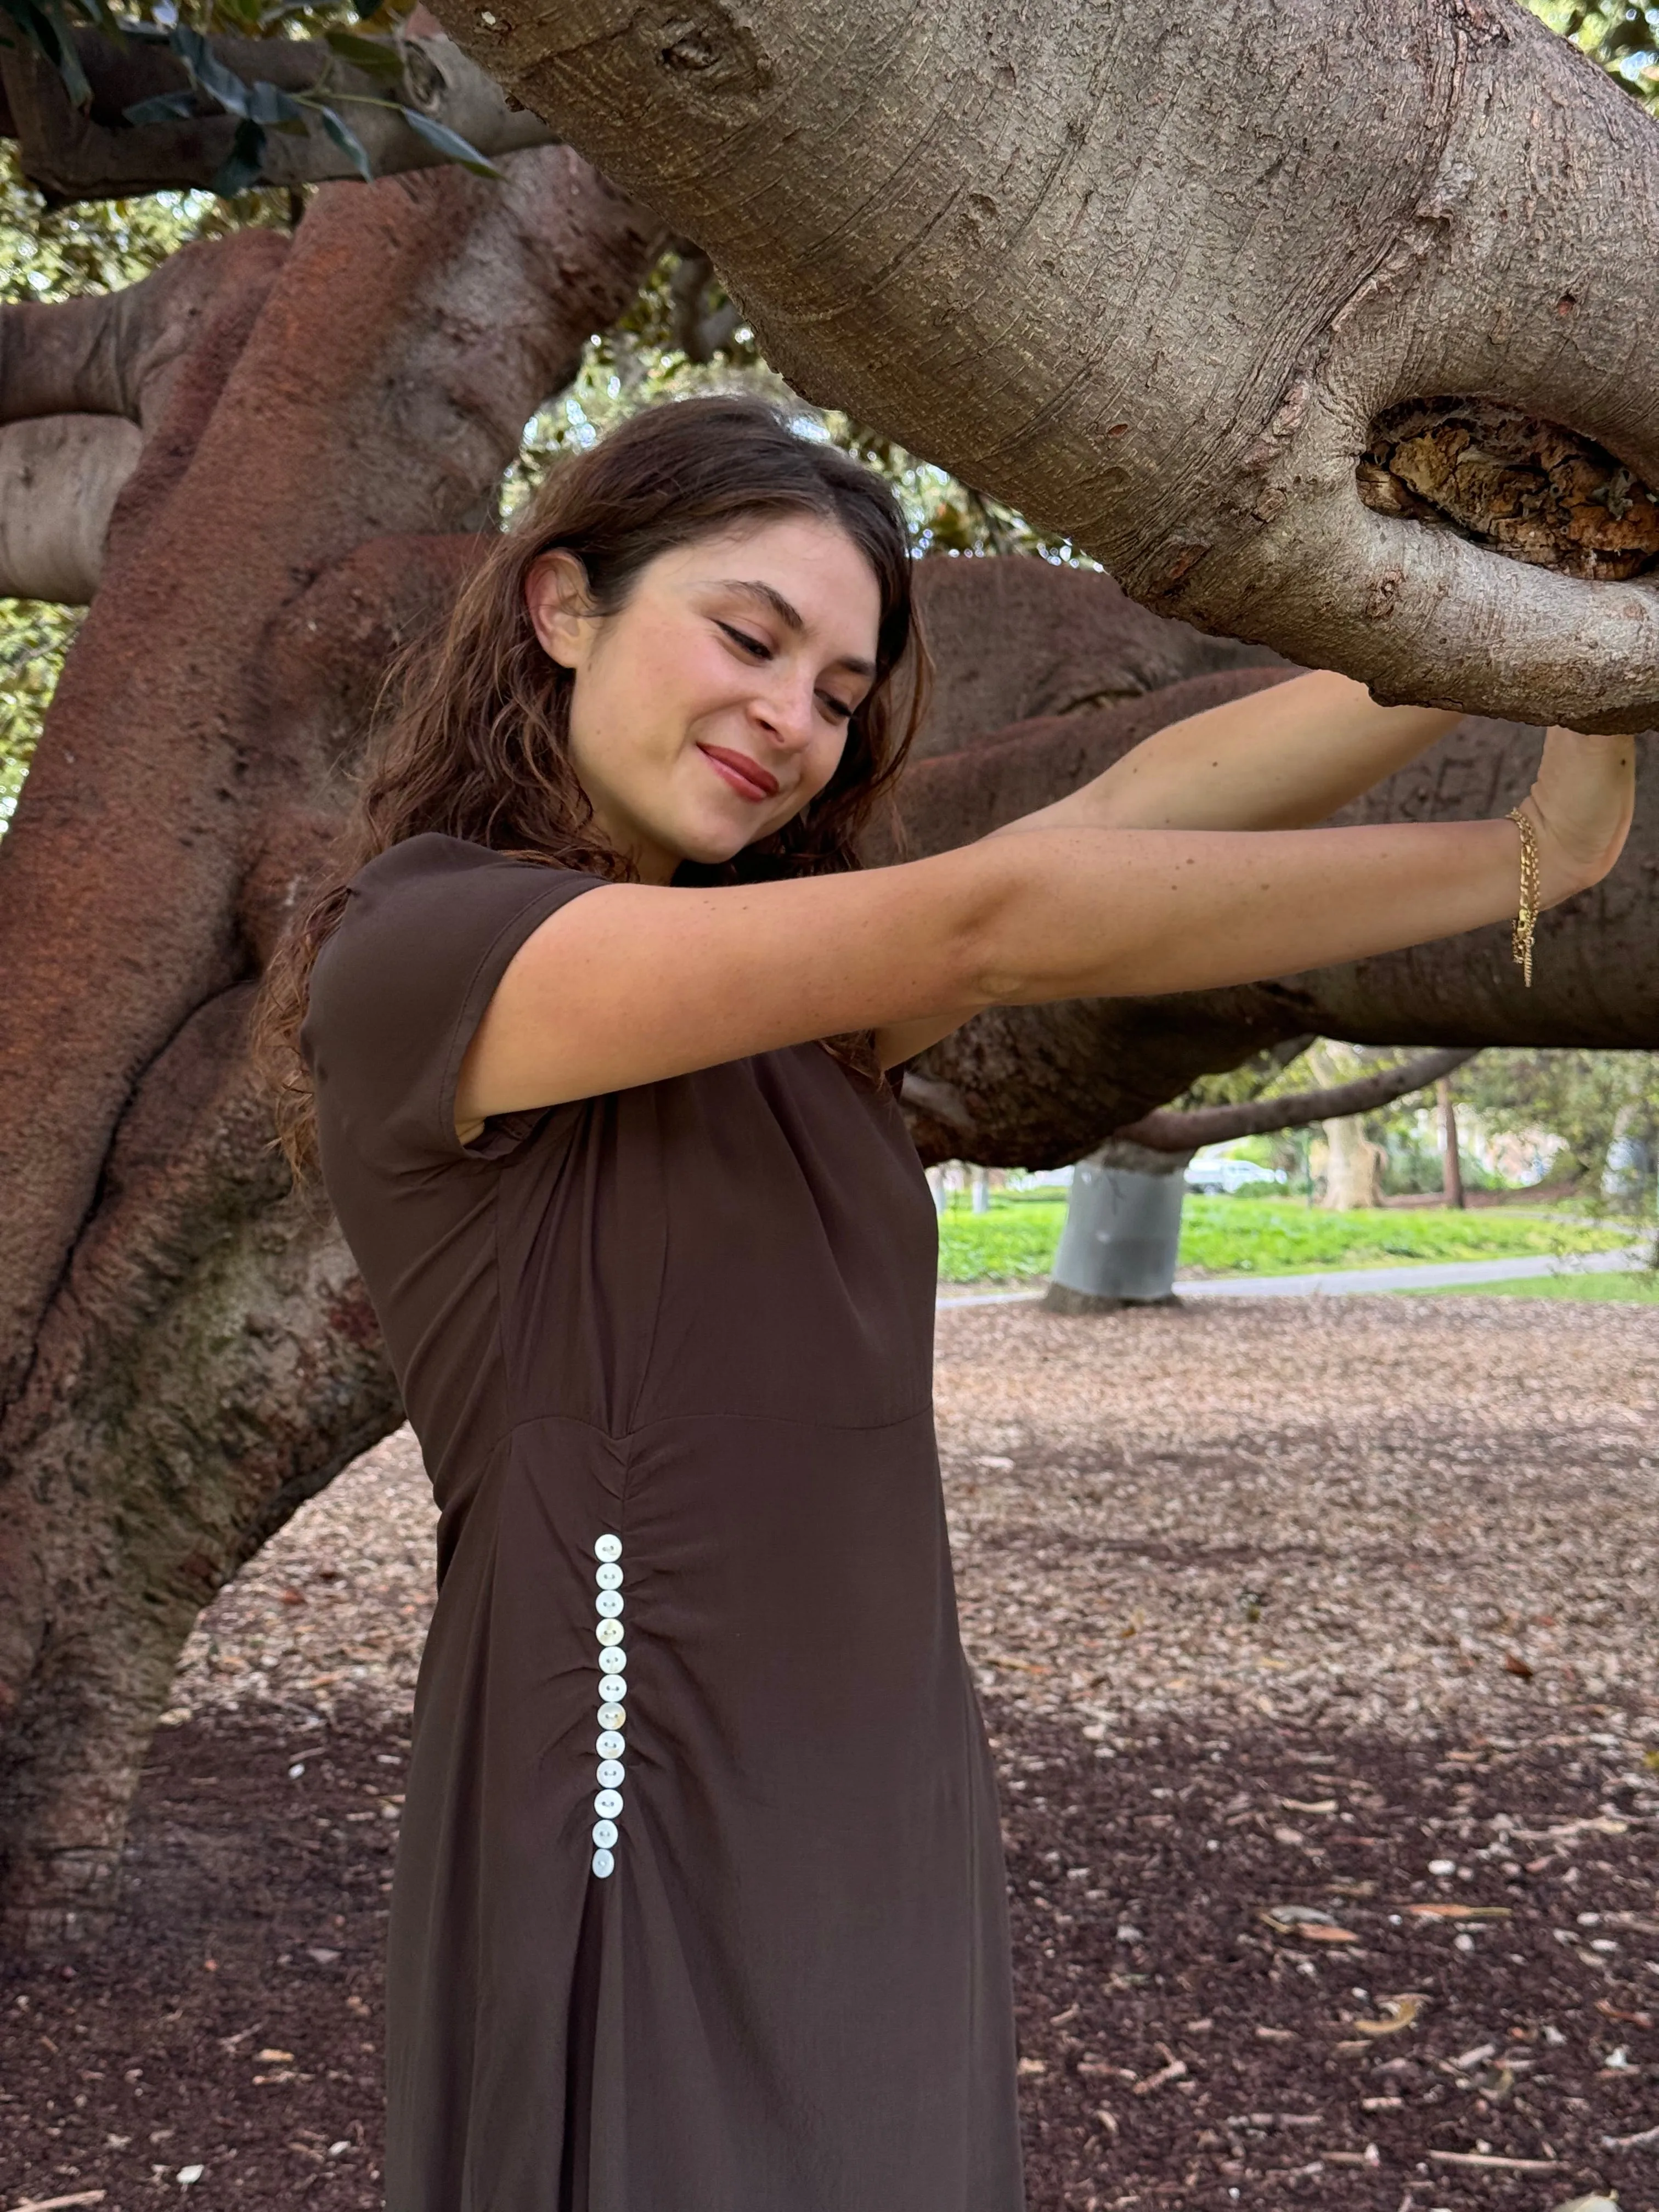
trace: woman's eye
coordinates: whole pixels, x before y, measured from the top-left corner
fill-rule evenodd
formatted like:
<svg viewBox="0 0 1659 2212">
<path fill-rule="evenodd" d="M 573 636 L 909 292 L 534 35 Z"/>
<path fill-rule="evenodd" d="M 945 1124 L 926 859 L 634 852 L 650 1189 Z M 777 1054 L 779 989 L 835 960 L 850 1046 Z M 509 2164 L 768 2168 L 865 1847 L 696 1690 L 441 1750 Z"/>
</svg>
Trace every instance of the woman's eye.
<svg viewBox="0 0 1659 2212">
<path fill-rule="evenodd" d="M 770 648 L 764 641 L 757 639 L 725 623 L 717 624 L 730 640 L 758 659 L 770 658 Z"/>
<path fill-rule="evenodd" d="M 833 718 L 845 721 L 850 720 L 854 710 L 850 705 L 831 695 L 820 695 L 820 702 Z"/>
</svg>

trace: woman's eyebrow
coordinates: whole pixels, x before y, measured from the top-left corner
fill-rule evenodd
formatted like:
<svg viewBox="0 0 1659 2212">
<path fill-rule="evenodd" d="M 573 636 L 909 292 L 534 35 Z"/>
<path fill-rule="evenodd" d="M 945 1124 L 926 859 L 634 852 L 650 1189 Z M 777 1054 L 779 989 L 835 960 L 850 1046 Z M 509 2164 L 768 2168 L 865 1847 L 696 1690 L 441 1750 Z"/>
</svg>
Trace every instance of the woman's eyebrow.
<svg viewBox="0 0 1659 2212">
<path fill-rule="evenodd" d="M 731 591 L 761 601 L 793 632 L 802 635 L 807 628 L 805 619 L 790 601 L 769 584 L 759 580 L 718 579 L 713 588 Z M 857 657 L 842 655 L 832 665 L 865 677 L 873 677 L 876 672 L 874 663 Z"/>
</svg>

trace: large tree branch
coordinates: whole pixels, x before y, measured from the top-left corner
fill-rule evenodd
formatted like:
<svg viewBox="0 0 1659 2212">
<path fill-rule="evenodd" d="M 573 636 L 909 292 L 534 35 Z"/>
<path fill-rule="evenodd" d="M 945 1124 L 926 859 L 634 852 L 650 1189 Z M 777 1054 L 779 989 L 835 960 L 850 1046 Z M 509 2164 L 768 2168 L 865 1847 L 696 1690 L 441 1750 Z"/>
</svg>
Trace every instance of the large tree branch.
<svg viewBox="0 0 1659 2212">
<path fill-rule="evenodd" d="M 145 99 L 190 90 L 183 63 L 165 46 L 144 41 L 113 41 L 86 30 L 76 40 L 93 94 L 87 111 L 74 106 L 55 71 L 20 51 L 0 57 L 7 133 L 17 138 L 23 172 L 55 204 L 210 185 L 231 151 L 236 121 L 204 99 L 187 118 L 135 126 L 124 121 L 126 108 Z M 450 158 L 398 113 L 404 106 L 448 129 L 488 157 L 557 142 L 555 133 L 532 112 L 514 104 L 454 42 L 434 28 L 434 33 L 373 40 L 399 68 L 383 76 L 355 65 L 321 40 L 219 37 L 209 41 L 215 58 L 246 83 L 263 80 L 293 97 L 311 97 L 333 107 L 359 140 L 376 176 L 432 167 Z M 307 134 L 265 133 L 261 182 L 280 186 L 316 183 L 356 175 L 355 160 L 314 123 Z"/>
<path fill-rule="evenodd" d="M 289 241 L 272 230 L 252 230 L 186 246 L 143 281 L 110 293 L 89 294 L 55 303 L 20 302 L 0 305 L 0 422 L 69 414 L 122 416 L 149 433 L 166 409 L 179 371 L 202 339 L 212 319 L 248 286 L 268 287 L 287 252 Z"/>
<path fill-rule="evenodd" d="M 1093 552 L 1133 596 L 1226 635 L 1261 639 L 1301 663 L 1340 667 L 1386 691 L 1518 719 L 1641 727 L 1659 717 L 1659 589 L 1561 574 L 1361 502 L 1355 472 L 1387 410 L 1412 399 L 1477 394 L 1595 438 L 1650 483 L 1659 483 L 1659 420 L 1649 332 L 1659 304 L 1659 125 L 1585 57 L 1510 0 L 1375 0 L 1361 9 L 1312 0 L 1226 0 L 1174 13 L 1157 0 L 984 2 L 975 0 L 523 0 L 506 9 L 436 0 L 436 12 L 489 71 L 711 256 L 769 361 L 812 399 L 846 410 Z"/>
<path fill-rule="evenodd" d="M 1115 1131 L 1113 1135 L 1160 1152 L 1187 1152 L 1211 1144 L 1305 1127 L 1312 1123 L 1365 1113 L 1428 1086 L 1476 1055 L 1477 1048 L 1431 1051 L 1391 1069 L 1346 1083 L 1288 1096 L 1192 1109 L 1159 1109 Z"/>
<path fill-rule="evenodd" d="M 116 499 L 138 461 L 143 441 L 138 427 L 118 416 L 65 415 L 30 420 L 0 427 L 0 594 L 80 605 L 90 603 L 101 567 L 104 543 Z"/>
</svg>

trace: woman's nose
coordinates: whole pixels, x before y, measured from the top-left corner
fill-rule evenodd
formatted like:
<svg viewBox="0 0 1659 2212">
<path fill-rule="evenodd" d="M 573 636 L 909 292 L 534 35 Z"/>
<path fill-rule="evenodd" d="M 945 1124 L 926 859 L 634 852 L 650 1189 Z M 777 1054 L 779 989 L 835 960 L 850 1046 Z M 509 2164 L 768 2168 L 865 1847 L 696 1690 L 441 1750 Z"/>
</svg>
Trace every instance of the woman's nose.
<svg viewBox="0 0 1659 2212">
<path fill-rule="evenodd" d="M 754 702 L 751 711 L 765 726 L 775 744 L 790 750 L 801 750 L 810 744 L 814 732 L 814 698 L 810 683 L 798 686 L 792 684 L 766 693 Z"/>
</svg>

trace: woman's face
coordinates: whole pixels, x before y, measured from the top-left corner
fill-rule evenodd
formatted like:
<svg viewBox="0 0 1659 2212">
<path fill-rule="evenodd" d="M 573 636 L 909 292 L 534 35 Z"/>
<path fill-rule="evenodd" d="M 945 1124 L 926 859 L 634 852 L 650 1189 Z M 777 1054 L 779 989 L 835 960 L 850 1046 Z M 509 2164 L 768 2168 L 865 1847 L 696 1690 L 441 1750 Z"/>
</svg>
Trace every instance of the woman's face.
<svg viewBox="0 0 1659 2212">
<path fill-rule="evenodd" d="M 571 760 L 601 830 L 648 882 L 667 883 L 681 859 L 718 864 L 788 823 L 830 781 L 843 750 L 848 721 L 872 683 L 881 604 L 877 579 L 865 555 L 836 524 L 804 514 L 757 521 L 660 555 L 641 571 L 622 609 L 608 617 L 585 614 L 580 565 L 564 552 L 545 555 L 529 573 L 526 598 L 538 639 L 551 658 L 574 672 L 568 730 Z"/>
</svg>

